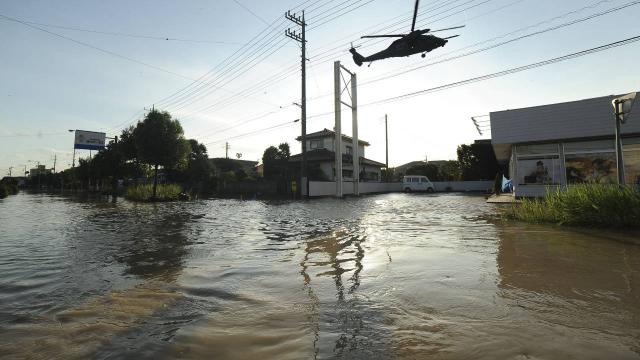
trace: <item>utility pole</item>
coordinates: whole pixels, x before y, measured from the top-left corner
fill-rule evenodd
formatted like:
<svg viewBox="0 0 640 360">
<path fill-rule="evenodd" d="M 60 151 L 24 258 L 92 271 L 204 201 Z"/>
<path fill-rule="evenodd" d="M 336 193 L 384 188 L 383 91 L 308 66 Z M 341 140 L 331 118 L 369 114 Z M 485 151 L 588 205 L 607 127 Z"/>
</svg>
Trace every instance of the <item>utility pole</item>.
<svg viewBox="0 0 640 360">
<path fill-rule="evenodd" d="M 386 168 L 386 181 L 388 181 L 389 177 L 389 166 L 388 147 L 388 128 L 387 123 L 388 117 L 386 113 L 385 115 L 385 146 L 386 160 L 385 164 Z"/>
<path fill-rule="evenodd" d="M 301 197 L 307 197 L 308 192 L 307 185 L 307 155 L 306 132 L 306 49 L 306 26 L 304 10 L 302 11 L 302 15 L 298 16 L 289 10 L 285 14 L 285 18 L 301 27 L 301 31 L 299 35 L 295 30 L 287 29 L 284 35 L 302 44 L 301 45 L 301 133 L 302 155 L 300 178 L 300 187 Z"/>
<path fill-rule="evenodd" d="M 57 155 L 58 154 L 54 154 L 53 172 L 55 175 L 56 171 Z"/>
<path fill-rule="evenodd" d="M 230 148 L 230 146 L 228 142 L 226 142 L 225 145 L 225 158 L 228 159 L 228 151 Z"/>
<path fill-rule="evenodd" d="M 341 198 L 343 197 L 342 176 L 342 146 L 341 123 L 341 105 L 342 107 L 341 98 L 341 68 L 340 61 L 334 61 L 334 103 L 335 123 L 334 127 L 335 135 L 334 145 L 335 159 L 335 172 L 334 179 L 336 182 L 336 197 Z"/>
<path fill-rule="evenodd" d="M 9 177 L 12 177 L 12 171 L 13 167 L 9 167 Z"/>
</svg>

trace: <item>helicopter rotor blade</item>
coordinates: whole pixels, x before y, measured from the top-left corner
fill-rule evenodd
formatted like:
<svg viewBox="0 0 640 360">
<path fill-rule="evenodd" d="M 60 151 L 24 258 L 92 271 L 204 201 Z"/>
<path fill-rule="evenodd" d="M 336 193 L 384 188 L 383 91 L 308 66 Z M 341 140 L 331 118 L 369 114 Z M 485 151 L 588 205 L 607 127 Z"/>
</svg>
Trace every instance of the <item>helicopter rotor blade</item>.
<svg viewBox="0 0 640 360">
<path fill-rule="evenodd" d="M 419 4 L 419 0 L 416 0 L 414 10 L 413 18 L 412 22 L 411 31 L 412 33 L 414 31 L 417 17 Z"/>
<path fill-rule="evenodd" d="M 459 35 L 454 35 L 452 36 L 451 36 L 443 38 L 445 40 L 457 37 L 461 36 Z"/>
<path fill-rule="evenodd" d="M 465 25 L 461 25 L 463 26 L 450 27 L 450 28 L 439 29 L 431 31 L 429 32 L 436 32 L 450 30 L 457 29 L 465 27 Z"/>
<path fill-rule="evenodd" d="M 383 38 L 400 37 L 404 37 L 407 35 L 401 34 L 390 34 L 388 35 L 375 35 L 363 36 L 360 38 Z"/>
</svg>

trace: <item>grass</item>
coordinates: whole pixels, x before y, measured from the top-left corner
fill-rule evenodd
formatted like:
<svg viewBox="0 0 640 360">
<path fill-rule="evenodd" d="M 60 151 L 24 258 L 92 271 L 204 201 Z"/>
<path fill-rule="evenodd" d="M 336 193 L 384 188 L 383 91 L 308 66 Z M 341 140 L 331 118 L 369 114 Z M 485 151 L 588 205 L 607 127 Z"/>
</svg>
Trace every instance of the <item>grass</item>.
<svg viewBox="0 0 640 360">
<path fill-rule="evenodd" d="M 127 188 L 125 196 L 128 199 L 134 201 L 146 202 L 155 201 L 176 201 L 181 199 L 182 190 L 180 186 L 175 184 L 158 184 L 157 189 L 156 198 L 153 200 L 153 184 L 143 184 L 135 186 Z"/>
<path fill-rule="evenodd" d="M 534 223 L 555 223 L 564 225 L 610 228 L 614 227 L 627 228 L 640 228 L 640 191 L 637 187 L 628 185 L 581 184 L 569 186 L 565 191 L 550 192 L 543 199 L 524 199 L 521 203 L 512 205 L 505 213 L 507 218 Z"/>
</svg>

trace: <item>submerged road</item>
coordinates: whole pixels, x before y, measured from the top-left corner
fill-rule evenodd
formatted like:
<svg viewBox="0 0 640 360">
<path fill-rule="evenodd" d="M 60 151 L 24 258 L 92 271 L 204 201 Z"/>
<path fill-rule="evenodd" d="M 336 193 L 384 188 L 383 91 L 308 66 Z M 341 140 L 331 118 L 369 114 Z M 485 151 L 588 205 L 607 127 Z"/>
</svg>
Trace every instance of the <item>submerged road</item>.
<svg viewBox="0 0 640 360">
<path fill-rule="evenodd" d="M 127 201 L 24 193 L 0 200 L 0 359 L 94 358 L 193 359 L 640 359 L 640 246 L 612 240 L 615 234 L 519 224 L 504 224 L 491 220 L 497 208 L 482 197 L 450 194 L 391 194 L 341 200 L 324 199 L 305 202 L 213 200 L 162 204 L 133 204 Z"/>
</svg>

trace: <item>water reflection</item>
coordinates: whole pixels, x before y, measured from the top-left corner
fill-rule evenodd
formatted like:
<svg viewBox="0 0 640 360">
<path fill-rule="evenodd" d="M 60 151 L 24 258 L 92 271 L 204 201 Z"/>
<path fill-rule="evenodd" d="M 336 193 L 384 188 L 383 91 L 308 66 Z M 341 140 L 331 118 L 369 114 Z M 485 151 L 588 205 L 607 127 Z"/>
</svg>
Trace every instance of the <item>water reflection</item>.
<svg viewBox="0 0 640 360">
<path fill-rule="evenodd" d="M 175 281 L 183 268 L 185 259 L 189 252 L 188 247 L 194 242 L 193 237 L 188 237 L 185 226 L 191 223 L 192 215 L 185 213 L 171 214 L 160 214 L 149 226 L 133 228 L 123 240 L 117 256 L 118 261 L 126 265 L 126 274 L 139 276 L 146 279 L 160 278 L 167 282 Z"/>
<path fill-rule="evenodd" d="M 362 235 L 361 227 L 353 227 L 347 229 L 337 230 L 321 236 L 313 237 L 305 241 L 304 255 L 300 263 L 302 279 L 311 303 L 310 326 L 314 334 L 314 358 L 331 358 L 368 359 L 375 358 L 388 350 L 385 346 L 388 335 L 379 324 L 385 316 L 379 311 L 380 307 L 358 291 L 364 266 L 366 236 Z M 331 279 L 334 287 L 335 299 L 326 298 L 330 293 L 323 279 Z M 333 346 L 328 346 L 327 342 L 333 342 Z M 316 292 L 322 292 L 319 297 Z"/>
</svg>

